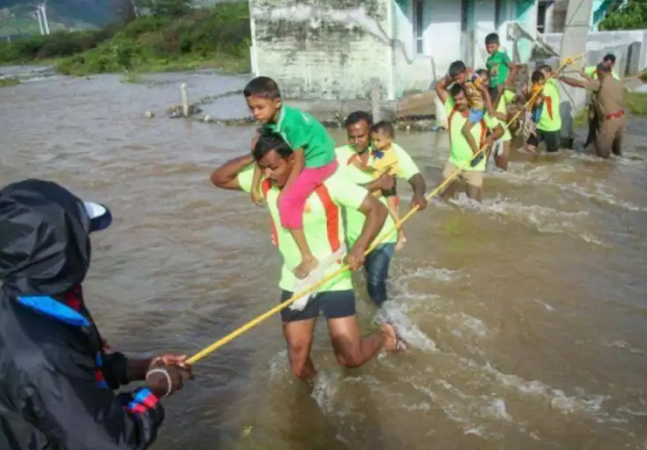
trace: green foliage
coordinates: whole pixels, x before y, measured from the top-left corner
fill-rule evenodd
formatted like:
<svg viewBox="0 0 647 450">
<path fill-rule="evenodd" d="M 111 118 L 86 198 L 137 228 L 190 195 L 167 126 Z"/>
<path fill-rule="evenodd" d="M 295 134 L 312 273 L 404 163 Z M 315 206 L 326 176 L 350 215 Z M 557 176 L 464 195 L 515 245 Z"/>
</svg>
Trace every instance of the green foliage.
<svg viewBox="0 0 647 450">
<path fill-rule="evenodd" d="M 96 28 L 107 25 L 116 19 L 115 10 L 115 0 L 47 0 L 47 13 L 50 30 L 54 31 L 87 29 Z M 0 35 L 29 33 L 40 34 L 38 22 L 34 13 L 35 9 L 33 5 L 37 1 L 15 0 L 0 0 Z"/>
<path fill-rule="evenodd" d="M 638 92 L 627 92 L 626 95 L 627 106 L 632 113 L 638 115 L 647 115 L 647 94 Z"/>
<path fill-rule="evenodd" d="M 642 29 L 647 28 L 647 3 L 643 0 L 629 0 L 627 4 L 623 6 L 619 1 L 615 3 L 611 7 L 605 18 L 599 23 L 599 29 L 604 31 L 617 30 L 625 30 Z"/>
<path fill-rule="evenodd" d="M 113 36 L 117 30 L 115 26 L 110 26 L 100 30 L 69 32 L 61 31 L 55 32 L 48 36 L 38 35 L 23 39 L 16 39 L 10 42 L 0 41 L 0 64 L 15 64 L 33 61 L 67 56 L 94 48 L 100 43 Z"/>
<path fill-rule="evenodd" d="M 138 4 L 149 10 L 152 15 L 163 17 L 180 17 L 189 13 L 193 7 L 193 0 L 139 0 Z"/>
<path fill-rule="evenodd" d="M 2 77 L 4 78 L 0 78 L 0 88 L 5 87 L 9 87 L 18 85 L 20 82 L 17 78 L 9 77 Z"/>
<path fill-rule="evenodd" d="M 250 42 L 249 13 L 247 1 L 219 3 L 210 8 L 192 10 L 188 14 L 177 19 L 163 16 L 143 16 L 129 23 L 94 32 L 55 33 L 48 37 L 36 36 L 29 39 L 17 40 L 9 44 L 0 44 L 0 64 L 24 62 L 46 58 L 62 58 L 56 61 L 56 70 L 64 74 L 79 75 L 124 71 L 133 72 L 188 69 L 207 66 L 221 68 L 228 71 L 240 72 L 249 70 L 249 50 Z"/>
</svg>

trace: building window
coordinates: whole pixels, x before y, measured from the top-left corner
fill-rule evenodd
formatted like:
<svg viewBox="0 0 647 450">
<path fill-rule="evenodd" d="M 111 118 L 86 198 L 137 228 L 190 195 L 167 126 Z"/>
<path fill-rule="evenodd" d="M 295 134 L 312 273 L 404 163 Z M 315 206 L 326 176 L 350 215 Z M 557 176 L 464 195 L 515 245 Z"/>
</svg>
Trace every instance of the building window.
<svg viewBox="0 0 647 450">
<path fill-rule="evenodd" d="M 537 7 L 537 31 L 542 34 L 546 32 L 545 27 L 548 3 L 539 3 Z"/>
<path fill-rule="evenodd" d="M 495 27 L 497 30 L 501 26 L 502 20 L 501 21 L 502 0 L 495 0 L 494 5 L 495 23 Z"/>
<path fill-rule="evenodd" d="M 424 0 L 414 0 L 412 5 L 413 15 L 413 23 L 414 39 L 415 53 L 419 55 L 424 54 L 424 28 L 423 24 L 424 10 Z"/>
</svg>

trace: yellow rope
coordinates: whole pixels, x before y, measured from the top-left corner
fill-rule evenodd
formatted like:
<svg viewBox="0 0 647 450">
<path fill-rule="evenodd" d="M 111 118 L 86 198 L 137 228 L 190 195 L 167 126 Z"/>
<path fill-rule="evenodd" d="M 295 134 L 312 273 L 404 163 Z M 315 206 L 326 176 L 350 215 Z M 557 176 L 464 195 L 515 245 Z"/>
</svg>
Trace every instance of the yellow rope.
<svg viewBox="0 0 647 450">
<path fill-rule="evenodd" d="M 347 270 L 348 266 L 344 264 L 339 269 L 308 288 L 298 293 L 261 315 L 260 315 L 234 331 L 200 351 L 187 360 L 187 363 L 192 364 L 198 361 L 252 328 L 290 305 L 300 298 L 315 291 L 335 278 Z M 405 215 L 386 233 L 379 238 L 375 239 L 365 253 L 367 255 L 389 236 L 398 230 L 401 225 L 417 212 L 419 208 L 416 206 Z M 463 171 L 459 168 L 441 183 L 425 197 L 428 202 L 458 176 Z M 542 91 L 538 91 L 528 100 L 524 106 L 504 127 L 506 129 L 517 119 L 526 106 L 536 98 Z M 556 71 L 557 74 L 566 67 L 584 56 L 584 53 L 574 58 L 566 58 L 563 63 Z M 478 152 L 474 154 L 473 160 L 486 150 L 488 146 L 484 146 Z"/>
</svg>

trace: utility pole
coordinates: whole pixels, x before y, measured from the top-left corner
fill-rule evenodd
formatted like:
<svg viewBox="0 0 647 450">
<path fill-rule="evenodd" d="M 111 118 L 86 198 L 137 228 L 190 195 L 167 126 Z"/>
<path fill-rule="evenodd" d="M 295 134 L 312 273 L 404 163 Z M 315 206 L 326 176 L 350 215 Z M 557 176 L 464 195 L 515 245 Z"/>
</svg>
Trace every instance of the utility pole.
<svg viewBox="0 0 647 450">
<path fill-rule="evenodd" d="M 567 10 L 565 26 L 560 49 L 560 58 L 563 63 L 565 58 L 578 56 L 586 52 L 586 44 L 590 30 L 590 25 L 593 8 L 593 0 L 569 0 Z M 583 89 L 570 87 L 560 83 L 562 92 L 560 110 L 563 120 L 562 133 L 562 137 L 571 139 L 573 135 L 573 117 L 586 106 L 586 93 Z M 582 67 L 585 63 L 585 58 L 581 58 L 570 68 Z"/>
</svg>

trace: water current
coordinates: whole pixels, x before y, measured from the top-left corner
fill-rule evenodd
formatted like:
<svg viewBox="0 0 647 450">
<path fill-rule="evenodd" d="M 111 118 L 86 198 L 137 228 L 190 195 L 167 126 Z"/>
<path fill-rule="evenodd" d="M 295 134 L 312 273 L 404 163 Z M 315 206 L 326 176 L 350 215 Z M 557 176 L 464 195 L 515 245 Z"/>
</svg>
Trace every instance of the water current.
<svg viewBox="0 0 647 450">
<path fill-rule="evenodd" d="M 358 370 L 345 371 L 336 366 L 323 321 L 319 323 L 313 354 L 320 373 L 312 394 L 291 375 L 278 317 L 272 318 L 195 365 L 197 380 L 167 402 L 167 419 L 155 449 L 215 449 L 587 449 L 592 450 L 647 449 L 647 276 L 647 194 L 645 122 L 636 118 L 629 127 L 624 158 L 606 161 L 581 152 L 566 151 L 555 157 L 513 154 L 510 173 L 487 175 L 483 204 L 476 207 L 462 198 L 450 205 L 434 204 L 407 223 L 408 246 L 392 260 L 389 311 L 403 328 L 414 350 L 403 356 L 383 355 Z M 208 178 L 212 168 L 248 149 L 253 130 L 165 118 L 164 109 L 179 101 L 178 83 L 186 80 L 191 96 L 207 96 L 242 88 L 246 79 L 208 74 L 167 74 L 151 77 L 156 82 L 129 84 L 112 75 L 83 78 L 42 77 L 0 91 L 0 185 L 31 176 L 60 181 L 82 197 L 108 203 L 116 219 L 110 231 L 93 237 L 93 264 L 86 285 L 87 301 L 112 347 L 130 352 L 172 350 L 192 354 L 276 304 L 280 259 L 270 241 L 267 211 L 253 206 L 246 195 L 211 188 Z M 430 186 L 438 185 L 449 147 L 446 133 L 400 133 L 397 141 L 412 154 Z M 243 117 L 246 113 L 242 97 L 222 98 L 206 111 L 215 118 Z M 368 301 L 360 275 L 357 288 L 361 327 L 372 330 L 376 310 Z M 340 145 L 346 139 L 342 130 L 332 132 Z M 146 109 L 158 113 L 155 119 L 145 118 Z"/>
</svg>

